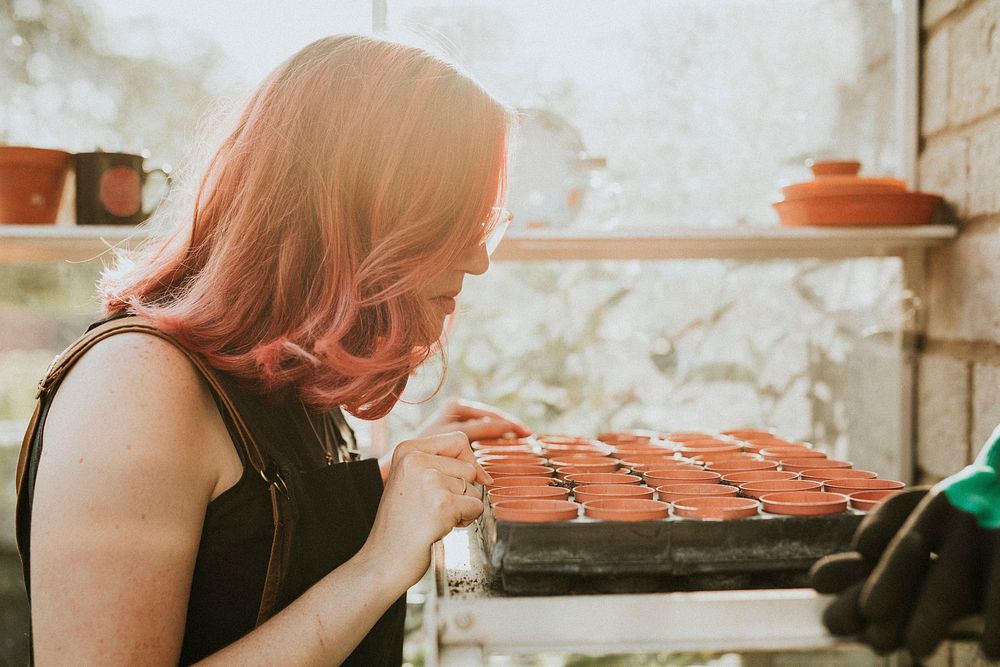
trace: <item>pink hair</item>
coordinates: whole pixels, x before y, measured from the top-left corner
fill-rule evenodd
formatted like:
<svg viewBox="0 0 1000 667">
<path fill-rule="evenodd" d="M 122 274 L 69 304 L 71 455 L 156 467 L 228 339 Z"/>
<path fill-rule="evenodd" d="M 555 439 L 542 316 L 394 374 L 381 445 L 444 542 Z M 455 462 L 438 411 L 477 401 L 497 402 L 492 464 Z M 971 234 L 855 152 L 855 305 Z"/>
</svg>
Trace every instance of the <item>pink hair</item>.
<svg viewBox="0 0 1000 667">
<path fill-rule="evenodd" d="M 335 36 L 316 41 L 286 61 L 260 86 L 245 108 L 235 130 L 221 144 L 202 179 L 190 222 L 144 250 L 137 261 L 106 273 L 100 284 L 106 313 L 134 312 L 150 318 L 216 367 L 262 393 L 293 389 L 306 404 L 325 411 L 340 405 L 356 416 L 371 419 L 385 415 L 398 399 L 411 373 L 435 351 L 441 320 L 415 293 L 429 278 L 484 239 L 497 221 L 506 181 L 507 139 L 512 113 L 452 65 L 419 49 L 365 36 Z"/>
</svg>

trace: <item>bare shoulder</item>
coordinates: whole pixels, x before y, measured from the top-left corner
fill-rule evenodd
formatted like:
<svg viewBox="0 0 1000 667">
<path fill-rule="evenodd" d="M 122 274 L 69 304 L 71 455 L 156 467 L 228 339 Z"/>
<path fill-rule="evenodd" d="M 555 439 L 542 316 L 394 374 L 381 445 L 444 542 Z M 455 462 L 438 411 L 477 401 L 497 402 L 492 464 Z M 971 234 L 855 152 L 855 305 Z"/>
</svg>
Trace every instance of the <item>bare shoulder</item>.
<svg viewBox="0 0 1000 667">
<path fill-rule="evenodd" d="M 83 448 L 89 456 L 130 461 L 134 457 L 160 468 L 180 469 L 196 486 L 200 480 L 207 483 L 218 477 L 218 464 L 219 440 L 229 441 L 208 387 L 186 355 L 173 344 L 154 335 L 139 333 L 123 333 L 100 341 L 70 369 L 55 395 L 45 425 L 43 459 L 57 457 L 60 453 L 74 455 Z"/>
</svg>

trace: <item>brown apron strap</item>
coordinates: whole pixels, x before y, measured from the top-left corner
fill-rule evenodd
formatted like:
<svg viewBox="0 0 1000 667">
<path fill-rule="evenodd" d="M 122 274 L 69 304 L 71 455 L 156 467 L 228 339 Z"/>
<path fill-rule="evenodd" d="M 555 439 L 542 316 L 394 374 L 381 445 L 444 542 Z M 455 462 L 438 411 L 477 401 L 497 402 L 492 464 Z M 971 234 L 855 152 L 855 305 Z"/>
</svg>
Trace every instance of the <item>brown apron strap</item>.
<svg viewBox="0 0 1000 667">
<path fill-rule="evenodd" d="M 36 436 L 43 404 L 49 393 L 59 385 L 67 373 L 85 352 L 98 342 L 116 334 L 134 332 L 152 334 L 171 343 L 186 355 L 204 377 L 238 434 L 236 445 L 241 449 L 247 461 L 269 485 L 274 519 L 274 533 L 265 582 L 256 624 L 264 623 L 272 614 L 278 601 L 279 587 L 285 575 L 291 541 L 292 517 L 287 487 L 279 472 L 253 438 L 252 434 L 214 369 L 199 356 L 186 349 L 171 336 L 155 327 L 149 320 L 136 316 L 130 316 L 109 321 L 92 329 L 55 358 L 38 386 L 35 409 L 26 431 L 19 457 L 16 478 L 16 486 L 19 502 L 33 443 L 41 441 Z"/>
</svg>

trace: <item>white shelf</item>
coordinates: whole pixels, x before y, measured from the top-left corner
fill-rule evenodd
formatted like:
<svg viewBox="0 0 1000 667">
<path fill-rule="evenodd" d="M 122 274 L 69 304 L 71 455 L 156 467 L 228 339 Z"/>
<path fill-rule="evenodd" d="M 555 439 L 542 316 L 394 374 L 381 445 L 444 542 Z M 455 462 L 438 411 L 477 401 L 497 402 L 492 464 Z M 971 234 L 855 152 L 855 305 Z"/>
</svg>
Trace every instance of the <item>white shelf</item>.
<svg viewBox="0 0 1000 667">
<path fill-rule="evenodd" d="M 782 227 L 685 228 L 620 230 L 548 230 L 509 232 L 493 257 L 500 261 L 638 259 L 644 260 L 708 258 L 754 260 L 819 257 L 832 259 L 873 256 L 898 256 L 909 250 L 929 248 L 946 242 L 956 236 L 957 229 L 949 224 L 895 227 L 835 228 L 818 227 L 804 228 Z M 96 258 L 113 246 L 132 247 L 147 236 L 143 227 L 103 227 L 0 225 L 0 263 L 78 262 Z"/>
</svg>

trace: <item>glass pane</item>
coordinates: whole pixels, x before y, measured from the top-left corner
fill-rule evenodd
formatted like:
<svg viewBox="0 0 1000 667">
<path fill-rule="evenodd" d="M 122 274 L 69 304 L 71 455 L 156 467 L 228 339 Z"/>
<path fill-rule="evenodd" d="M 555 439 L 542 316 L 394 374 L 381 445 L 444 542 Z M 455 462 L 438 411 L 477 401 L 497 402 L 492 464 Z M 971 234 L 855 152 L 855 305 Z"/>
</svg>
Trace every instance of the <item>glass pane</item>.
<svg viewBox="0 0 1000 667">
<path fill-rule="evenodd" d="M 890 175 L 900 171 L 896 130 L 893 3 L 876 0 L 674 0 L 666 2 L 608 2 L 601 0 L 481 0 L 391 0 L 389 25 L 416 32 L 439 44 L 501 98 L 513 105 L 531 109 L 517 143 L 509 204 L 517 224 L 539 226 L 654 227 L 668 225 L 774 224 L 777 218 L 770 206 L 782 182 L 811 179 L 802 162 L 809 157 L 852 157 L 863 161 L 863 174 Z M 606 159 L 606 167 L 596 168 L 580 154 Z"/>
</svg>

